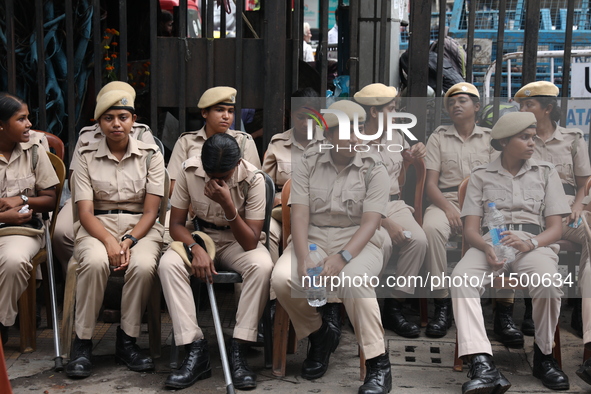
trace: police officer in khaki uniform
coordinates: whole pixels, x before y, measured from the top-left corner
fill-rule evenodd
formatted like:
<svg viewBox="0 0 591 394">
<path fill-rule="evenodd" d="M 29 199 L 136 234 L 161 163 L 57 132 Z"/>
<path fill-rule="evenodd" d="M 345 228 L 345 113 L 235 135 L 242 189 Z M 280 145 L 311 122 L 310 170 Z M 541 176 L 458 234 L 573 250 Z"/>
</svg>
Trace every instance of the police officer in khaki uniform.
<svg viewBox="0 0 591 394">
<path fill-rule="evenodd" d="M 533 375 L 541 380 L 546 387 L 558 390 L 569 389 L 568 378 L 558 367 L 552 355 L 553 339 L 560 312 L 561 283 L 557 281 L 558 246 L 553 243 L 560 239 L 562 217 L 571 213 L 560 184 L 560 177 L 552 164 L 531 159 L 534 153 L 535 117 L 532 113 L 513 112 L 501 117 L 491 131 L 491 145 L 502 152 L 500 157 L 486 165 L 476 167 L 472 172 L 461 215 L 464 220 L 464 237 L 471 247 L 452 272 L 452 288 L 453 310 L 457 328 L 459 356 L 471 359 L 470 380 L 463 385 L 463 393 L 505 392 L 511 385 L 495 367 L 492 358 L 492 349 L 487 337 L 479 298 L 490 283 L 492 275 L 498 274 L 517 277 L 528 289 L 533 298 L 533 316 L 536 328 L 534 350 Z M 481 230 L 481 219 L 489 210 L 488 203 L 495 203 L 498 210 L 502 212 L 509 230 L 499 235 L 503 244 L 516 249 L 516 259 L 512 262 L 498 261 L 487 227 Z"/>
<path fill-rule="evenodd" d="M 76 335 L 72 349 L 71 361 L 66 368 L 66 374 L 70 377 L 88 377 L 91 373 L 91 363 L 92 337 L 102 302 L 111 267 L 125 271 L 121 308 L 121 325 L 117 330 L 115 358 L 134 371 L 143 371 L 155 368 L 151 358 L 142 355 L 135 341 L 140 333 L 141 318 L 146 307 L 156 274 L 157 264 L 162 245 L 163 226 L 156 222 L 160 201 L 164 192 L 165 167 L 163 157 L 155 145 L 149 145 L 128 136 L 136 119 L 133 96 L 126 90 L 112 90 L 100 96 L 95 109 L 95 116 L 106 138 L 80 149 L 79 161 L 73 174 L 73 189 L 79 220 L 75 224 L 76 241 L 73 256 L 79 264 L 77 275 L 75 327 Z"/>
<path fill-rule="evenodd" d="M 582 244 L 584 233 L 582 228 L 578 226 L 580 214 L 583 208 L 582 202 L 586 192 L 584 187 L 588 176 L 591 176 L 591 165 L 589 160 L 588 149 L 581 130 L 574 128 L 567 129 L 556 124 L 560 120 L 561 110 L 557 103 L 558 87 L 548 81 L 536 81 L 523 86 L 515 95 L 515 101 L 519 102 L 521 111 L 530 112 L 536 116 L 537 126 L 536 144 L 534 158 L 554 164 L 559 175 L 572 211 L 571 215 L 563 220 L 563 239 Z M 581 307 L 578 300 L 573 310 L 571 325 L 582 337 Z M 522 329 L 530 332 L 534 331 L 533 322 L 531 318 L 531 299 L 526 298 L 526 309 Z"/>
<path fill-rule="evenodd" d="M 39 213 L 51 211 L 55 207 L 56 195 L 54 187 L 59 181 L 44 149 L 34 148 L 36 142 L 30 140 L 30 131 L 31 123 L 28 119 L 29 113 L 27 104 L 20 99 L 7 93 L 0 93 L 0 223 L 18 226 L 28 222 Z M 14 324 L 17 313 L 17 301 L 26 289 L 32 267 L 31 260 L 44 244 L 43 233 L 35 236 L 19 235 L 0 235 L 0 333 L 4 345 L 8 339 L 8 327 Z M 33 152 L 37 150 L 37 162 L 33 164 Z M 19 212 L 26 204 L 30 209 L 26 212 Z"/>
<path fill-rule="evenodd" d="M 451 87 L 446 93 L 444 99 L 444 106 L 454 124 L 447 126 L 439 126 L 427 140 L 426 175 L 425 191 L 431 203 L 426 209 L 423 221 L 423 225 L 429 244 L 426 260 L 426 268 L 432 277 L 447 276 L 447 265 L 446 244 L 452 235 L 461 235 L 462 229 L 458 197 L 458 186 L 474 167 L 488 163 L 499 154 L 490 146 L 490 129 L 476 126 L 476 114 L 480 108 L 479 93 L 476 87 L 470 83 L 462 82 Z M 444 337 L 452 323 L 452 313 L 447 282 L 442 281 L 432 294 L 435 305 L 435 312 L 427 327 L 426 334 L 432 337 Z M 512 308 L 512 304 L 506 303 L 495 309 L 495 332 L 499 332 L 501 341 L 523 344 L 523 335 L 511 325 L 504 332 L 498 330 L 501 315 L 507 315 L 506 309 Z"/>
<path fill-rule="evenodd" d="M 321 252 L 328 256 L 324 260 L 324 268 L 320 275 L 327 277 L 330 291 L 331 277 L 343 277 L 342 285 L 335 284 L 336 296 L 343 301 L 362 351 L 366 358 L 367 373 L 365 381 L 358 393 L 388 393 L 392 386 L 390 362 L 384 344 L 384 331 L 381 323 L 380 312 L 374 289 L 368 279 L 363 283 L 363 277 L 378 277 L 383 268 L 383 245 L 391 242 L 386 230 L 380 229 L 380 220 L 386 216 L 389 187 L 389 180 L 385 166 L 379 162 L 379 157 L 357 152 L 353 147 L 360 142 L 350 129 L 350 139 L 339 140 L 338 119 L 334 114 L 325 114 L 327 128 L 323 144 L 307 148 L 302 161 L 294 168 L 291 193 L 292 215 L 292 241 L 277 262 L 270 281 L 280 303 L 289 314 L 298 338 L 309 337 L 309 347 L 307 357 L 302 366 L 302 377 L 309 379 L 318 379 L 327 371 L 330 354 L 336 350 L 339 334 L 323 319 L 316 309 L 308 304 L 302 282 L 307 275 L 305 264 L 309 243 L 316 244 Z M 339 101 L 328 107 L 345 112 L 351 120 L 356 113 L 361 124 L 365 119 L 365 111 L 358 104 L 348 101 Z"/>
<path fill-rule="evenodd" d="M 269 297 L 270 279 L 273 263 L 268 252 L 259 240 L 265 216 L 266 197 L 264 179 L 255 166 L 241 158 L 241 150 L 236 140 L 230 133 L 216 133 L 206 140 L 200 155 L 192 157 L 183 163 L 171 201 L 170 233 L 174 240 L 188 244 L 193 254 L 192 269 L 188 270 L 180 256 L 170 248 L 162 257 L 158 270 L 173 325 L 176 344 L 186 345 L 187 355 L 180 369 L 170 374 L 165 384 L 169 387 L 176 388 L 188 387 L 198 380 L 210 376 L 209 358 L 206 340 L 197 322 L 196 309 L 189 279 L 192 274 L 202 280 L 210 280 L 216 272 L 213 261 L 201 247 L 192 241 L 191 235 L 185 226 L 189 205 L 193 207 L 200 229 L 211 237 L 217 249 L 215 260 L 216 265 L 242 274 L 243 284 L 236 315 L 236 323 L 229 351 L 233 382 L 237 389 L 248 389 L 256 387 L 256 375 L 247 365 L 246 352 L 248 343 L 256 341 L 259 321 Z"/>
<path fill-rule="evenodd" d="M 52 239 L 52 243 L 54 254 L 62 266 L 65 275 L 68 262 L 73 253 L 75 236 L 74 235 L 73 217 L 71 203 L 71 199 L 68 199 L 58 214 Z M 104 135 L 98 123 L 93 124 L 95 125 L 85 127 L 80 130 L 79 135 L 70 164 L 70 175 L 78 165 L 80 156 L 80 148 L 97 142 L 103 139 Z M 149 126 L 134 121 L 129 137 L 142 141 L 148 144 L 156 144 Z M 114 81 L 105 85 L 99 92 L 96 99 L 98 103 L 101 96 L 110 91 L 117 90 L 123 90 L 128 92 L 135 101 L 136 94 L 135 89 L 130 85 L 124 82 L 118 81 Z"/>
<path fill-rule="evenodd" d="M 365 108 L 367 118 L 364 129 L 366 135 L 375 135 L 379 129 L 381 119 L 383 127 L 383 133 L 377 140 L 365 142 L 373 148 L 373 152 L 379 155 L 385 165 L 390 176 L 390 188 L 387 218 L 382 220 L 382 226 L 388 231 L 397 255 L 396 276 L 410 278 L 418 275 L 423 264 L 427 249 L 427 239 L 423 230 L 413 217 L 414 209 L 401 200 L 398 178 L 403 166 L 402 150 L 407 150 L 413 155 L 420 158 L 425 156 L 425 146 L 420 142 L 410 147 L 402 131 L 396 130 L 393 134 L 393 140 L 387 140 L 386 127 L 389 113 L 396 112 L 396 103 L 397 91 L 395 87 L 390 87 L 380 83 L 375 83 L 366 86 L 354 95 L 354 100 Z M 417 324 L 408 321 L 402 313 L 404 299 L 409 295 L 414 294 L 415 289 L 412 281 L 408 280 L 405 287 L 396 286 L 391 289 L 391 298 L 384 299 L 384 307 L 382 315 L 382 321 L 385 328 L 393 330 L 399 335 L 410 338 L 419 336 L 420 330 Z M 384 251 L 385 258 L 390 257 L 390 251 Z M 410 237 L 405 236 L 404 231 L 410 231 Z"/>
</svg>

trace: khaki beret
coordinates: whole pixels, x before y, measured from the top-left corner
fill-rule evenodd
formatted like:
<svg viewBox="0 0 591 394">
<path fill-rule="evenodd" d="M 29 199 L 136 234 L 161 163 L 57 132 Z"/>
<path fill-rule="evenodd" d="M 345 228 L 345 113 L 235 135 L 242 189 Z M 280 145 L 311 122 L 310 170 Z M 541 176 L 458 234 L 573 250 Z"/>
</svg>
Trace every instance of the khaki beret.
<svg viewBox="0 0 591 394">
<path fill-rule="evenodd" d="M 491 144 L 495 149 L 501 151 L 502 148 L 498 140 L 516 135 L 517 134 L 530 127 L 536 127 L 536 119 L 534 114 L 530 112 L 512 112 L 501 116 L 491 130 L 491 138 L 492 136 Z"/>
<path fill-rule="evenodd" d="M 375 83 L 366 86 L 354 95 L 354 100 L 358 103 L 362 105 L 369 106 L 379 106 L 387 104 L 397 97 L 397 89 L 392 86 L 387 86 L 383 84 L 379 83 Z"/>
<path fill-rule="evenodd" d="M 328 107 L 328 109 L 338 110 L 344 112 L 349 118 L 351 122 L 353 122 L 355 114 L 358 114 L 358 119 L 359 123 L 364 123 L 366 119 L 366 113 L 364 109 L 358 104 L 352 101 L 348 100 L 341 100 L 337 101 Z M 331 113 L 323 114 L 325 120 L 327 124 L 328 128 L 337 127 L 339 124 L 338 119 L 336 115 Z"/>
<path fill-rule="evenodd" d="M 100 98 L 106 93 L 110 91 L 117 90 L 123 90 L 128 92 L 132 97 L 134 101 L 136 97 L 136 92 L 134 88 L 126 82 L 118 81 L 112 81 L 107 84 L 101 89 L 97 95 L 96 100 L 98 102 Z"/>
<path fill-rule="evenodd" d="M 220 103 L 228 105 L 234 105 L 236 101 L 237 90 L 231 87 L 223 86 L 219 86 L 206 90 L 201 97 L 198 104 L 198 108 L 205 109 Z"/>
<path fill-rule="evenodd" d="M 98 120 L 102 114 L 111 108 L 118 109 L 123 109 L 134 110 L 134 99 L 132 95 L 126 90 L 112 90 L 101 95 L 97 102 L 95 109 L 94 115 L 94 119 Z"/>
<path fill-rule="evenodd" d="M 215 259 L 216 251 L 216 247 L 214 242 L 210 236 L 200 231 L 196 231 L 192 233 L 194 241 L 202 247 L 207 253 L 212 260 Z M 170 248 L 176 252 L 187 266 L 190 270 L 192 263 L 192 255 L 191 251 L 188 246 L 182 242 L 178 241 L 175 241 L 170 244 Z"/>
<path fill-rule="evenodd" d="M 514 97 L 515 101 L 519 102 L 524 99 L 536 97 L 557 97 L 559 93 L 558 87 L 552 83 L 547 81 L 538 81 L 536 82 L 528 83 L 520 89 L 517 92 Z"/>
<path fill-rule="evenodd" d="M 475 97 L 480 98 L 478 90 L 473 84 L 465 82 L 461 82 L 454 85 L 448 89 L 444 97 L 446 99 L 455 95 L 462 94 L 467 94 Z"/>
</svg>

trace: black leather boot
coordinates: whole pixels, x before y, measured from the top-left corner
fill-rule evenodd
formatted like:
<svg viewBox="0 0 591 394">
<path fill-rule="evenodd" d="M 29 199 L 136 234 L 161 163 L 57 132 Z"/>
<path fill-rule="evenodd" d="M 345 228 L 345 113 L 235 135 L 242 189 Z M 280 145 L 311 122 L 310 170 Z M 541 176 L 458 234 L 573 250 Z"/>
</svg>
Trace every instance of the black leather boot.
<svg viewBox="0 0 591 394">
<path fill-rule="evenodd" d="M 165 382 L 165 386 L 178 389 L 186 388 L 192 385 L 197 381 L 211 377 L 211 370 L 208 344 L 206 339 L 202 338 L 189 344 L 185 345 L 186 357 L 178 370 L 172 372 L 167 378 Z"/>
<path fill-rule="evenodd" d="M 535 336 L 535 327 L 532 316 L 532 300 L 529 296 L 524 298 L 525 309 L 524 316 L 521 327 L 521 330 L 524 335 L 531 336 Z"/>
<path fill-rule="evenodd" d="M 582 380 L 591 385 L 591 359 L 587 359 L 580 367 L 576 372 L 576 373 Z"/>
<path fill-rule="evenodd" d="M 433 319 L 430 320 L 426 328 L 426 334 L 428 337 L 439 338 L 444 336 L 447 334 L 447 330 L 451 327 L 453 314 L 452 307 L 452 302 L 450 298 L 442 298 L 440 299 L 434 299 L 435 309 Z"/>
<path fill-rule="evenodd" d="M 494 332 L 497 334 L 499 341 L 508 347 L 515 348 L 522 348 L 524 343 L 523 335 L 516 326 L 512 318 L 513 310 L 513 304 L 497 303 L 496 306 L 494 320 Z"/>
<path fill-rule="evenodd" d="M 581 338 L 583 338 L 583 332 L 582 309 L 582 301 L 579 297 L 574 299 L 574 304 L 571 316 L 571 326 L 574 330 L 575 334 Z"/>
<path fill-rule="evenodd" d="M 403 306 L 401 302 L 395 299 L 384 299 L 384 306 L 382 316 L 382 321 L 383 327 L 391 330 L 402 337 L 411 338 L 415 338 L 419 336 L 420 330 L 416 324 L 408 321 L 402 313 Z"/>
<path fill-rule="evenodd" d="M 338 343 L 338 337 L 336 332 L 330 328 L 327 322 L 323 321 L 322 327 L 307 337 L 309 341 L 308 346 L 307 358 L 303 361 L 301 374 L 303 378 L 310 380 L 319 378 L 323 376 L 327 370 L 330 357 L 330 354 L 336 350 Z"/>
<path fill-rule="evenodd" d="M 554 390 L 568 390 L 570 386 L 568 377 L 559 367 L 552 354 L 546 355 L 543 354 L 536 343 L 534 345 L 533 376 L 541 380 L 544 386 Z"/>
<path fill-rule="evenodd" d="M 321 308 L 323 320 L 327 322 L 329 326 L 337 335 L 337 347 L 340 340 L 341 334 L 341 322 L 342 320 L 341 315 L 341 311 L 342 303 L 327 303 Z"/>
<path fill-rule="evenodd" d="M 3 346 L 7 343 L 8 339 L 8 333 L 9 327 L 5 326 L 1 323 L 0 324 L 0 335 L 2 339 L 2 344 Z"/>
<path fill-rule="evenodd" d="M 358 394 L 385 394 L 390 392 L 392 388 L 392 381 L 391 366 L 388 353 L 385 353 L 381 355 L 371 359 L 366 360 L 365 364 L 366 366 L 366 374 L 363 385 L 358 389 Z"/>
<path fill-rule="evenodd" d="M 90 376 L 92 367 L 91 359 L 92 347 L 92 339 L 83 340 L 76 336 L 73 342 L 70 360 L 65 369 L 66 375 L 71 378 L 84 378 Z"/>
<path fill-rule="evenodd" d="M 489 393 L 500 394 L 504 393 L 511 387 L 511 383 L 506 379 L 500 371 L 498 371 L 491 356 L 487 354 L 478 354 L 473 356 L 468 374 L 468 376 L 471 380 L 462 384 L 462 394 L 485 394 Z"/>
<path fill-rule="evenodd" d="M 232 378 L 235 388 L 243 390 L 246 389 L 252 389 L 256 388 L 256 375 L 249 367 L 246 360 L 246 353 L 248 350 L 248 344 L 242 343 L 233 338 L 231 341 L 229 348 L 229 362 L 231 370 Z"/>
<path fill-rule="evenodd" d="M 136 338 L 130 337 L 118 326 L 116 334 L 116 347 L 115 358 L 118 363 L 127 365 L 130 370 L 138 372 L 153 370 L 154 368 L 154 364 L 152 360 L 149 356 L 143 356 L 139 347 L 136 343 Z"/>
</svg>

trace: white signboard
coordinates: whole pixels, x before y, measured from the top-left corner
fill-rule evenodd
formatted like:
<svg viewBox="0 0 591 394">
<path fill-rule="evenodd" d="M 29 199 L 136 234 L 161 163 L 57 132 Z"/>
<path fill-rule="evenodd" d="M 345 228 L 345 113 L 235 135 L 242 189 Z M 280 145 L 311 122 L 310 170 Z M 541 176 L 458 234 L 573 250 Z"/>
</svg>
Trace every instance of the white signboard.
<svg viewBox="0 0 591 394">
<path fill-rule="evenodd" d="M 560 124 L 565 126 L 567 128 L 579 128 L 583 133 L 587 142 L 589 141 L 589 126 L 591 122 L 591 99 L 568 100 L 568 109 L 566 121 L 561 120 Z M 574 83 L 570 89 L 574 88 L 575 84 Z M 560 104 L 560 97 L 558 103 Z"/>
<path fill-rule="evenodd" d="M 571 68 L 572 72 L 571 97 L 591 97 L 591 63 L 572 63 Z"/>
</svg>

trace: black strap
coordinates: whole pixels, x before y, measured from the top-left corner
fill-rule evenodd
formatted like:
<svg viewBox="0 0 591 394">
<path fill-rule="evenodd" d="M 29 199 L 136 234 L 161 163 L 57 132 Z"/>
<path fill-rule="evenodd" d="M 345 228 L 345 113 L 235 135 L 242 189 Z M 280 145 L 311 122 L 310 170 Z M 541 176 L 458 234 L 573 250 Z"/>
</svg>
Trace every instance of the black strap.
<svg viewBox="0 0 591 394">
<path fill-rule="evenodd" d="M 452 187 L 441 189 L 440 189 L 442 193 L 454 192 L 458 192 L 459 188 L 459 186 L 454 186 L 456 187 Z"/>
<path fill-rule="evenodd" d="M 539 225 L 529 224 L 507 224 L 507 229 L 510 231 L 521 231 L 530 233 L 536 235 L 540 234 L 542 231 L 541 227 Z M 482 226 L 482 231 L 483 235 L 487 233 L 489 231 L 488 227 L 484 226 L 483 228 Z"/>
<path fill-rule="evenodd" d="M 225 231 L 231 229 L 231 227 L 229 226 L 218 226 L 212 223 L 205 221 L 201 219 L 197 218 L 197 221 L 200 228 L 206 228 L 221 231 Z"/>
<path fill-rule="evenodd" d="M 94 210 L 94 215 L 97 216 L 95 215 L 115 214 L 131 214 L 135 215 L 136 214 L 140 214 L 140 212 L 134 212 L 126 210 L 123 210 L 116 209 L 112 210 Z"/>
<path fill-rule="evenodd" d="M 561 184 L 563 185 L 564 191 L 566 195 L 575 196 L 576 194 L 576 189 L 573 185 L 566 183 Z"/>
<path fill-rule="evenodd" d="M 395 201 L 400 200 L 400 194 L 394 194 L 389 196 L 389 201 Z"/>
</svg>

